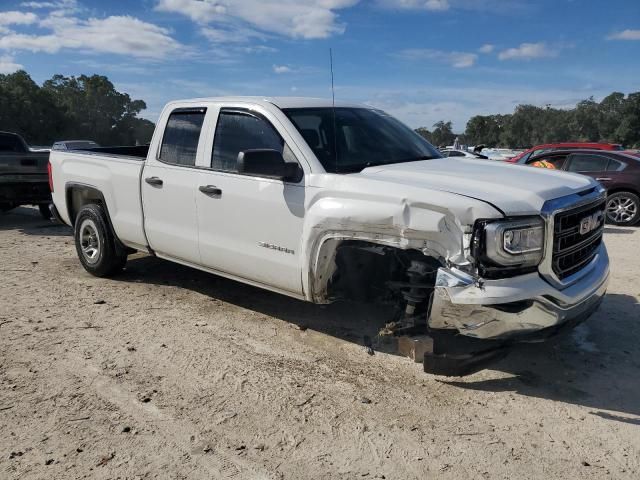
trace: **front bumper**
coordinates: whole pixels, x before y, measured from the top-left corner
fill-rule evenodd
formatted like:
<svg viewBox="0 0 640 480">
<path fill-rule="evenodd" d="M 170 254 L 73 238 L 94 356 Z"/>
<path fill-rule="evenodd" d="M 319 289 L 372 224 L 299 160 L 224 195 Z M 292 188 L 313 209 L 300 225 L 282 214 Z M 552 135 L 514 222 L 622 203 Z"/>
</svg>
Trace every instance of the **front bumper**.
<svg viewBox="0 0 640 480">
<path fill-rule="evenodd" d="M 586 319 L 597 309 L 605 294 L 609 276 L 609 261 L 604 243 L 592 261 L 583 271 L 585 275 L 569 287 L 559 290 L 542 278 L 537 272 L 513 278 L 480 282 L 460 270 L 439 268 L 433 300 L 429 317 L 429 327 L 433 329 L 456 330 L 464 336 L 480 339 L 515 341 L 538 341 L 548 336 L 546 332 L 561 330 L 563 325 L 574 325 Z"/>
</svg>

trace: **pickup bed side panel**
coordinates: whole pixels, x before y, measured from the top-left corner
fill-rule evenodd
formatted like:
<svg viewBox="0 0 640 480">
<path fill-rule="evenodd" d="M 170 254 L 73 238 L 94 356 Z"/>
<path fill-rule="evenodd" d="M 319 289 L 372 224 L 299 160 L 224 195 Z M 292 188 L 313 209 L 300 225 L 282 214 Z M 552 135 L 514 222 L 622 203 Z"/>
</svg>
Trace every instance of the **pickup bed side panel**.
<svg viewBox="0 0 640 480">
<path fill-rule="evenodd" d="M 147 244 L 143 228 L 143 216 L 140 192 L 140 177 L 144 164 L 144 160 L 127 157 L 118 157 L 88 153 L 73 153 L 53 150 L 50 157 L 54 187 L 53 200 L 63 220 L 72 225 L 74 220 L 70 218 L 71 205 L 67 205 L 67 189 L 85 186 L 92 187 L 100 191 L 105 201 L 112 225 L 117 236 L 127 246 L 146 246 Z"/>
</svg>

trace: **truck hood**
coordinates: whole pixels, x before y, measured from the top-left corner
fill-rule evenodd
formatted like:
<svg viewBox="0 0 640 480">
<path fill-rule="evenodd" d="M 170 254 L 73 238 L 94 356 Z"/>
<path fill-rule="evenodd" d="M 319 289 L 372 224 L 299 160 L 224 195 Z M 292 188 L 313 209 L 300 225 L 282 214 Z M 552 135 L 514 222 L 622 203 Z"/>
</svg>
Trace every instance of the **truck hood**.
<svg viewBox="0 0 640 480">
<path fill-rule="evenodd" d="M 547 200 L 562 197 L 594 186 L 598 183 L 586 176 L 540 168 L 529 167 L 488 160 L 442 158 L 438 159 L 380 166 L 367 168 L 355 175 L 382 180 L 396 184 L 448 192 L 473 198 L 489 203 L 507 215 L 519 215 L 538 214 Z"/>
</svg>

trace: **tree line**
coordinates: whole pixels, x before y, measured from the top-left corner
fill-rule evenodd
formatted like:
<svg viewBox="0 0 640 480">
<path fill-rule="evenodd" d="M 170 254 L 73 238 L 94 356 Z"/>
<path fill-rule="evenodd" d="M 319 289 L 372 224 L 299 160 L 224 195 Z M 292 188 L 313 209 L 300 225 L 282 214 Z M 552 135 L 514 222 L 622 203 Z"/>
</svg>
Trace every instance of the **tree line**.
<svg viewBox="0 0 640 480">
<path fill-rule="evenodd" d="M 103 145 L 128 145 L 149 143 L 155 124 L 138 116 L 146 107 L 144 100 L 132 100 L 128 94 L 117 91 L 107 76 L 93 75 L 69 76 L 55 75 L 40 86 L 23 70 L 10 74 L 0 74 L 0 130 L 18 132 L 31 144 L 50 145 L 57 140 L 82 139 L 93 140 Z M 475 115 L 468 121 L 464 134 L 453 133 L 452 122 L 438 121 L 431 130 L 422 127 L 415 130 L 436 146 L 452 145 L 457 136 L 462 144 L 493 147 L 524 148 L 539 144 L 566 141 L 583 141 L 619 143 L 630 148 L 640 148 L 640 92 L 626 94 L 615 92 L 598 102 L 591 98 L 581 101 L 573 109 L 544 108 L 531 105 L 518 105 L 513 114 Z"/>
<path fill-rule="evenodd" d="M 518 105 L 513 114 L 478 115 L 469 119 L 464 134 L 454 134 L 451 122 L 440 121 L 434 125 L 431 131 L 423 127 L 415 130 L 436 146 L 451 145 L 458 136 L 461 143 L 469 145 L 484 145 L 491 147 L 524 148 L 546 143 L 573 141 L 619 143 L 629 148 L 640 148 L 640 91 L 626 95 L 615 91 L 598 103 L 593 97 L 578 103 L 573 109 L 544 108 L 532 105 Z"/>
<path fill-rule="evenodd" d="M 23 136 L 28 143 L 34 145 L 51 145 L 54 141 L 80 139 L 92 140 L 102 145 L 123 145 L 144 144 L 150 141 L 154 127 L 154 123 L 138 117 L 139 113 L 147 107 L 143 100 L 132 100 L 128 94 L 118 92 L 107 77 L 98 75 L 86 76 L 71 76 L 55 75 L 40 86 L 24 71 L 18 71 L 12 74 L 0 74 L 0 130 L 18 133 Z"/>
</svg>

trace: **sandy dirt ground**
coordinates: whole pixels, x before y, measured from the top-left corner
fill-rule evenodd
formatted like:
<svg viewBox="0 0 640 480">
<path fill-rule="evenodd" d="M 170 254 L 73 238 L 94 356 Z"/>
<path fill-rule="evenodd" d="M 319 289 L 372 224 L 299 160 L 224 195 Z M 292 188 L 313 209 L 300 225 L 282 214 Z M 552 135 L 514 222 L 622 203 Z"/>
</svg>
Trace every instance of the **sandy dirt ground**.
<svg viewBox="0 0 640 480">
<path fill-rule="evenodd" d="M 491 368 L 462 379 L 429 376 L 407 358 L 381 353 L 367 355 L 364 336 L 378 312 L 346 304 L 318 307 L 142 255 L 132 256 L 123 275 L 111 280 L 93 278 L 80 267 L 68 228 L 42 221 L 34 209 L 21 208 L 0 217 L 0 479 L 109 478 L 312 479 L 484 479 L 640 479 L 640 228 L 607 228 L 606 239 L 613 265 L 609 294 L 599 312 L 569 336 L 550 343 L 522 346 Z"/>
</svg>

